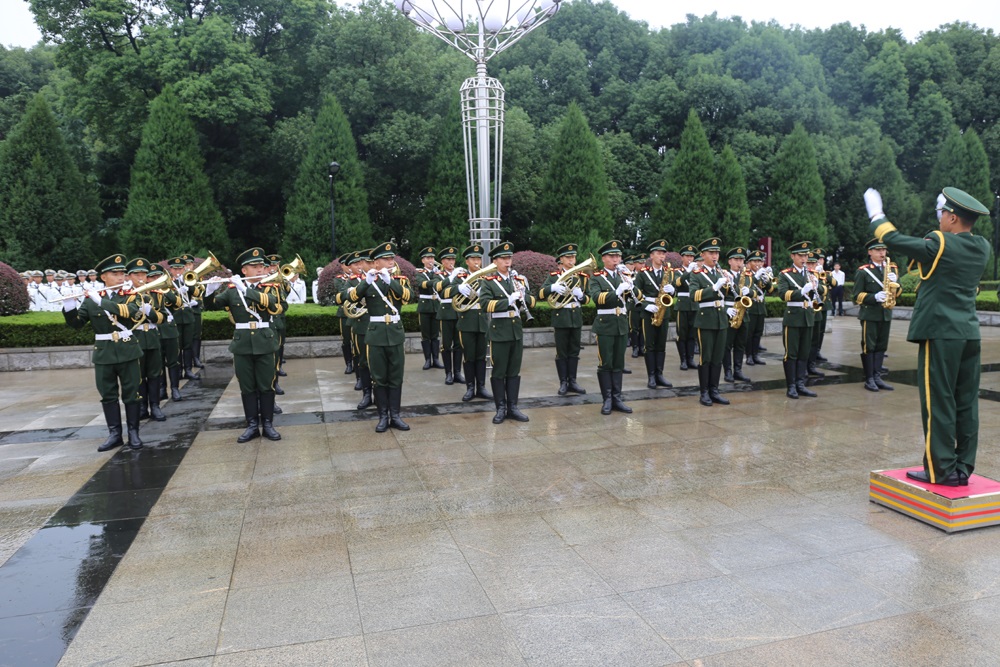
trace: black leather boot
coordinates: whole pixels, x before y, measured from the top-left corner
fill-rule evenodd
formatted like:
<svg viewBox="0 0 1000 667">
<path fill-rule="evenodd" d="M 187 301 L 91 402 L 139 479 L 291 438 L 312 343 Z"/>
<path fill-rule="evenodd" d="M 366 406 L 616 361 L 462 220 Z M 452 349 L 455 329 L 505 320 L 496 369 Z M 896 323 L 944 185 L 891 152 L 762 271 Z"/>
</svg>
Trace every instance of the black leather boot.
<svg viewBox="0 0 1000 667">
<path fill-rule="evenodd" d="M 864 388 L 869 391 L 874 392 L 878 392 L 879 388 L 875 382 L 873 376 L 873 357 L 874 355 L 870 353 L 863 353 L 860 355 L 865 377 Z"/>
<path fill-rule="evenodd" d="M 275 396 L 274 392 L 269 391 L 260 393 L 260 398 L 261 435 L 266 438 L 273 441 L 281 440 L 281 435 L 277 432 L 273 426 L 273 420 L 275 401 Z"/>
<path fill-rule="evenodd" d="M 818 349 L 816 348 L 811 348 L 807 364 L 807 376 L 821 378 L 825 377 L 825 373 L 818 370 L 817 366 L 818 360 L 817 361 Z"/>
<path fill-rule="evenodd" d="M 453 385 L 455 381 L 453 370 L 453 359 L 451 351 L 447 350 L 444 350 L 442 356 L 445 373 L 445 385 Z"/>
<path fill-rule="evenodd" d="M 622 386 L 623 376 L 622 372 L 611 372 L 612 388 L 612 408 L 617 411 L 629 414 L 633 412 L 631 408 L 627 406 L 624 402 L 622 394 Z"/>
<path fill-rule="evenodd" d="M 603 400 L 601 415 L 610 415 L 612 411 L 612 399 L 613 385 L 610 371 L 605 371 L 597 370 L 597 376 Z"/>
<path fill-rule="evenodd" d="M 564 358 L 555 358 L 555 364 L 559 381 L 559 387 L 556 393 L 560 396 L 565 396 L 568 392 L 568 377 L 567 360 Z"/>
<path fill-rule="evenodd" d="M 369 367 L 362 367 L 360 370 L 360 377 L 362 384 L 362 388 L 363 394 L 360 402 L 357 404 L 356 409 L 361 410 L 366 409 L 372 405 L 373 393 L 371 376 Z"/>
<path fill-rule="evenodd" d="M 193 360 L 194 357 L 192 349 L 185 349 L 182 351 L 183 367 L 183 378 L 189 380 L 198 380 L 200 376 L 192 372 Z"/>
<path fill-rule="evenodd" d="M 390 427 L 402 431 L 409 431 L 410 427 L 401 418 L 401 387 L 393 387 L 388 389 L 389 413 L 390 420 L 389 423 Z"/>
<path fill-rule="evenodd" d="M 763 349 L 760 345 L 761 335 L 756 335 L 749 348 L 751 355 L 755 365 L 767 365 L 759 356 Z"/>
<path fill-rule="evenodd" d="M 655 353 L 651 352 L 646 352 L 644 358 L 647 376 L 647 388 L 652 389 L 656 389 L 657 387 L 655 376 Z"/>
<path fill-rule="evenodd" d="M 375 429 L 376 433 L 382 433 L 388 430 L 389 426 L 389 387 L 377 386 L 373 390 L 375 403 L 377 407 L 378 415 L 379 419 Z"/>
<path fill-rule="evenodd" d="M 628 343 L 631 348 L 631 354 L 632 358 L 637 358 L 640 356 L 639 351 L 638 336 L 638 332 L 630 332 L 629 337 Z"/>
<path fill-rule="evenodd" d="M 505 378 L 505 386 L 507 406 L 507 417 L 511 418 L 519 422 L 528 422 L 530 418 L 518 409 L 518 401 L 520 384 L 521 380 L 520 376 L 514 376 Z"/>
<path fill-rule="evenodd" d="M 273 413 L 277 415 L 283 414 L 283 410 L 275 401 L 273 408 Z"/>
<path fill-rule="evenodd" d="M 655 376 L 654 378 L 658 387 L 672 388 L 672 384 L 664 378 L 663 372 L 665 363 L 666 351 L 655 352 Z"/>
<path fill-rule="evenodd" d="M 195 337 L 192 342 L 193 362 L 193 366 L 203 370 L 204 365 L 200 358 L 201 354 L 202 344 L 201 338 Z"/>
<path fill-rule="evenodd" d="M 439 357 L 441 356 L 440 351 L 440 339 L 432 339 L 431 344 L 432 363 L 432 367 L 438 369 L 443 369 L 446 367 L 442 363 Z"/>
<path fill-rule="evenodd" d="M 467 361 L 463 365 L 466 382 L 466 391 L 462 398 L 462 402 L 469 402 L 474 398 L 475 394 L 476 379 L 474 366 Z"/>
<path fill-rule="evenodd" d="M 180 380 L 181 369 L 179 365 L 175 365 L 169 369 L 170 383 L 170 397 L 172 401 L 180 401 L 184 400 L 184 397 L 180 390 L 179 384 Z"/>
<path fill-rule="evenodd" d="M 567 391 L 582 395 L 588 393 L 577 382 L 577 375 L 579 363 L 579 357 L 569 357 L 566 359 L 567 367 Z"/>
<path fill-rule="evenodd" d="M 139 417 L 140 421 L 149 418 L 148 401 L 148 395 L 149 389 L 148 380 L 139 384 Z"/>
<path fill-rule="evenodd" d="M 817 394 L 806 387 L 806 381 L 808 376 L 806 360 L 796 360 L 796 390 L 799 396 L 812 397 L 817 397 Z"/>
<path fill-rule="evenodd" d="M 688 339 L 685 344 L 685 348 L 687 359 L 687 364 L 689 369 L 697 369 L 699 366 L 696 360 L 696 356 L 695 352 L 696 342 L 694 339 Z"/>
<path fill-rule="evenodd" d="M 486 359 L 475 362 L 474 366 L 475 370 L 476 392 L 475 397 L 488 400 L 493 400 L 494 395 L 486 389 Z"/>
<path fill-rule="evenodd" d="M 685 341 L 675 340 L 675 344 L 677 348 L 680 361 L 679 370 L 685 371 L 689 369 L 687 362 L 686 345 Z"/>
<path fill-rule="evenodd" d="M 733 375 L 733 370 L 732 362 L 733 350 L 728 350 L 724 351 L 722 367 L 724 370 L 724 381 L 732 383 L 736 381 Z"/>
<path fill-rule="evenodd" d="M 421 370 L 430 370 L 433 366 L 431 358 L 431 341 L 427 340 L 421 340 L 421 346 L 424 357 L 424 364 Z"/>
<path fill-rule="evenodd" d="M 706 364 L 698 367 L 699 385 L 699 403 L 704 406 L 708 407 L 712 406 L 712 401 L 709 394 L 710 376 L 710 367 Z"/>
<path fill-rule="evenodd" d="M 255 393 L 246 393 L 241 395 L 245 418 L 247 425 L 245 430 L 237 439 L 237 443 L 245 443 L 260 436 L 259 429 L 259 406 L 258 395 Z"/>
<path fill-rule="evenodd" d="M 356 378 L 356 382 L 353 390 L 359 391 L 363 391 L 365 387 L 361 371 L 363 367 L 359 364 L 355 364 L 354 371 Z"/>
<path fill-rule="evenodd" d="M 286 391 L 281 388 L 279 383 L 276 378 L 273 386 L 273 390 L 276 395 L 284 395 Z"/>
<path fill-rule="evenodd" d="M 167 386 L 169 378 L 169 369 L 165 366 L 161 375 L 161 380 L 159 386 L 159 401 L 165 401 L 168 399 L 167 392 Z"/>
<path fill-rule="evenodd" d="M 755 365 L 755 363 L 749 347 L 745 351 L 745 359 L 746 365 L 751 366 Z M 753 341 L 748 340 L 748 344 Z"/>
<path fill-rule="evenodd" d="M 354 373 L 354 368 L 353 351 L 351 343 L 345 340 L 342 344 L 342 352 L 345 363 L 345 370 L 344 374 L 350 374 Z"/>
<path fill-rule="evenodd" d="M 126 426 L 128 434 L 128 446 L 134 450 L 140 449 L 144 446 L 139 436 L 140 418 L 139 420 L 140 406 L 139 402 L 125 403 L 126 422 Z"/>
<path fill-rule="evenodd" d="M 459 369 L 462 367 L 463 352 L 462 348 L 458 347 L 452 351 L 453 359 L 453 364 L 452 362 L 454 377 L 454 381 L 463 385 L 466 381 L 465 377 L 461 374 Z"/>
<path fill-rule="evenodd" d="M 787 387 L 786 396 L 792 399 L 798 399 L 799 397 L 797 390 L 796 375 L 796 362 L 791 360 L 784 360 L 783 365 L 784 373 Z"/>
<path fill-rule="evenodd" d="M 721 396 L 719 390 L 719 383 L 722 372 L 722 367 L 718 364 L 711 364 L 709 367 L 709 397 L 712 403 L 723 405 L 729 405 L 731 401 Z"/>
<path fill-rule="evenodd" d="M 117 400 L 113 401 L 102 402 L 102 408 L 109 431 L 109 437 L 97 449 L 98 452 L 104 452 L 124 445 L 122 434 L 122 422 L 119 402 Z"/>
<path fill-rule="evenodd" d="M 492 424 L 501 424 L 505 419 L 507 415 L 506 390 L 505 381 L 503 378 L 491 378 L 491 383 L 496 410 L 496 414 L 492 420 Z"/>
<path fill-rule="evenodd" d="M 883 352 L 877 352 L 872 354 L 873 360 L 873 378 L 874 382 L 880 390 L 892 391 L 895 389 L 890 385 L 889 385 L 882 380 L 882 366 L 885 353 Z"/>
<path fill-rule="evenodd" d="M 742 372 L 743 358 L 744 357 L 743 353 L 736 353 L 734 350 L 733 365 L 733 376 L 736 381 L 751 382 L 751 380 Z"/>
<path fill-rule="evenodd" d="M 149 412 L 152 419 L 159 422 L 165 421 L 166 418 L 160 407 L 160 395 L 162 383 L 164 378 L 162 374 L 154 378 L 150 378 L 147 383 L 149 407 Z"/>
</svg>

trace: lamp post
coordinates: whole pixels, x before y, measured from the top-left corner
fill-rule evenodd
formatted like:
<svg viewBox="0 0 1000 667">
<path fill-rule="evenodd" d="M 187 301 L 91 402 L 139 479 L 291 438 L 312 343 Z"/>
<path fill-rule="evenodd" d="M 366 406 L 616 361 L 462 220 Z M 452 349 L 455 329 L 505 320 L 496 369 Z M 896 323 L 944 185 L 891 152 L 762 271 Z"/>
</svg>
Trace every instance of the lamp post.
<svg viewBox="0 0 1000 667">
<path fill-rule="evenodd" d="M 339 162 L 333 161 L 328 164 L 328 172 L 330 187 L 331 228 L 331 261 L 337 260 L 336 243 L 335 212 L 334 195 L 334 178 L 340 170 Z"/>
<path fill-rule="evenodd" d="M 471 243 L 484 246 L 487 252 L 500 240 L 500 223 L 504 106 L 504 89 L 498 80 L 487 76 L 486 62 L 493 56 L 505 50 L 545 22 L 558 11 L 561 0 L 395 0 L 395 6 L 415 24 L 457 49 L 476 63 L 476 76 L 466 80 L 460 88 L 466 173 L 466 181 Z"/>
</svg>

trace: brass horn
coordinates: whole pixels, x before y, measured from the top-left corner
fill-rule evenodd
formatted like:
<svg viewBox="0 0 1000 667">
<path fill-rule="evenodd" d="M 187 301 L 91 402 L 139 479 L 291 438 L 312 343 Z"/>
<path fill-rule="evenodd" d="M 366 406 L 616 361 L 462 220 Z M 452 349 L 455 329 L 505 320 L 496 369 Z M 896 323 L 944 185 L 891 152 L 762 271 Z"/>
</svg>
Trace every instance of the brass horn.
<svg viewBox="0 0 1000 667">
<path fill-rule="evenodd" d="M 561 295 L 553 291 L 547 298 L 549 306 L 555 309 L 560 309 L 568 306 L 573 299 L 572 292 L 573 287 L 582 286 L 582 280 L 577 274 L 586 271 L 592 271 L 597 265 L 597 263 L 592 253 L 589 258 L 583 262 L 574 266 L 558 277 L 554 284 L 565 284 L 567 288 L 566 292 Z"/>
<path fill-rule="evenodd" d="M 308 273 L 304 262 L 298 253 L 293 261 L 280 267 L 280 272 L 284 279 L 290 280 L 293 274 L 297 274 L 304 276 Z"/>
<path fill-rule="evenodd" d="M 192 270 L 184 273 L 183 277 L 183 281 L 186 286 L 192 287 L 198 284 L 202 277 L 214 271 L 221 269 L 222 265 L 212 252 L 208 252 L 208 257 L 199 265 Z"/>
<path fill-rule="evenodd" d="M 154 290 L 165 289 L 169 289 L 172 282 L 172 280 L 169 273 L 163 273 L 161 276 L 136 288 L 134 291 L 137 294 L 143 294 Z"/>
<path fill-rule="evenodd" d="M 458 312 L 465 312 L 471 309 L 478 302 L 478 298 L 474 293 L 471 297 L 466 297 L 460 293 L 453 296 L 452 305 L 453 309 Z M 468 284 L 475 291 L 479 280 L 488 275 L 497 271 L 497 267 L 495 263 L 491 263 L 466 277 L 462 284 Z"/>
</svg>

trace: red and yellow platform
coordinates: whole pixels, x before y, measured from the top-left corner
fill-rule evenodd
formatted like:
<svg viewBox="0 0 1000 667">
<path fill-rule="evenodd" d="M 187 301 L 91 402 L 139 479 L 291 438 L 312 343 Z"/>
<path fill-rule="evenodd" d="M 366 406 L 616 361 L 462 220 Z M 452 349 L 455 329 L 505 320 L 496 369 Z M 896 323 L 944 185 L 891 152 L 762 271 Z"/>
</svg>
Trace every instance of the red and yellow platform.
<svg viewBox="0 0 1000 667">
<path fill-rule="evenodd" d="M 906 472 L 922 470 L 921 466 L 892 470 L 872 471 L 870 475 L 870 501 L 905 514 L 950 533 L 1000 524 L 1000 482 L 974 474 L 970 478 L 968 487 L 949 487 L 919 482 L 906 477 Z"/>
</svg>

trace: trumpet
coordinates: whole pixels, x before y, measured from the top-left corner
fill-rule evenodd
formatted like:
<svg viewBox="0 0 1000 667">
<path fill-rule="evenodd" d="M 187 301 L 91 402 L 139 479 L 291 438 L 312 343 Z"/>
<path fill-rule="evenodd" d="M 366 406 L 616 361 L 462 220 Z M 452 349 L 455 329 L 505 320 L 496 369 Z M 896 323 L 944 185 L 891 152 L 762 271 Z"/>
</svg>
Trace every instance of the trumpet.
<svg viewBox="0 0 1000 667">
<path fill-rule="evenodd" d="M 183 283 L 189 287 L 199 284 L 203 276 L 222 268 L 222 265 L 212 252 L 207 252 L 208 256 L 201 264 L 190 271 L 183 273 Z"/>
<path fill-rule="evenodd" d="M 297 274 L 303 276 L 307 275 L 307 271 L 306 266 L 301 257 L 297 254 L 295 258 L 292 262 L 285 264 L 280 267 L 279 272 L 285 280 L 290 280 L 293 274 Z"/>
<path fill-rule="evenodd" d="M 568 289 L 561 295 L 553 291 L 547 298 L 549 306 L 555 309 L 560 309 L 569 306 L 573 298 L 572 293 L 572 289 L 576 287 L 582 287 L 582 279 L 578 274 L 584 271 L 589 271 L 594 269 L 597 265 L 596 261 L 592 253 L 587 260 L 570 268 L 557 278 L 554 284 L 564 284 Z"/>
<path fill-rule="evenodd" d="M 159 277 L 152 281 L 146 283 L 133 290 L 137 294 L 143 294 L 150 291 L 169 288 L 171 281 L 169 274 L 165 273 Z"/>
</svg>

